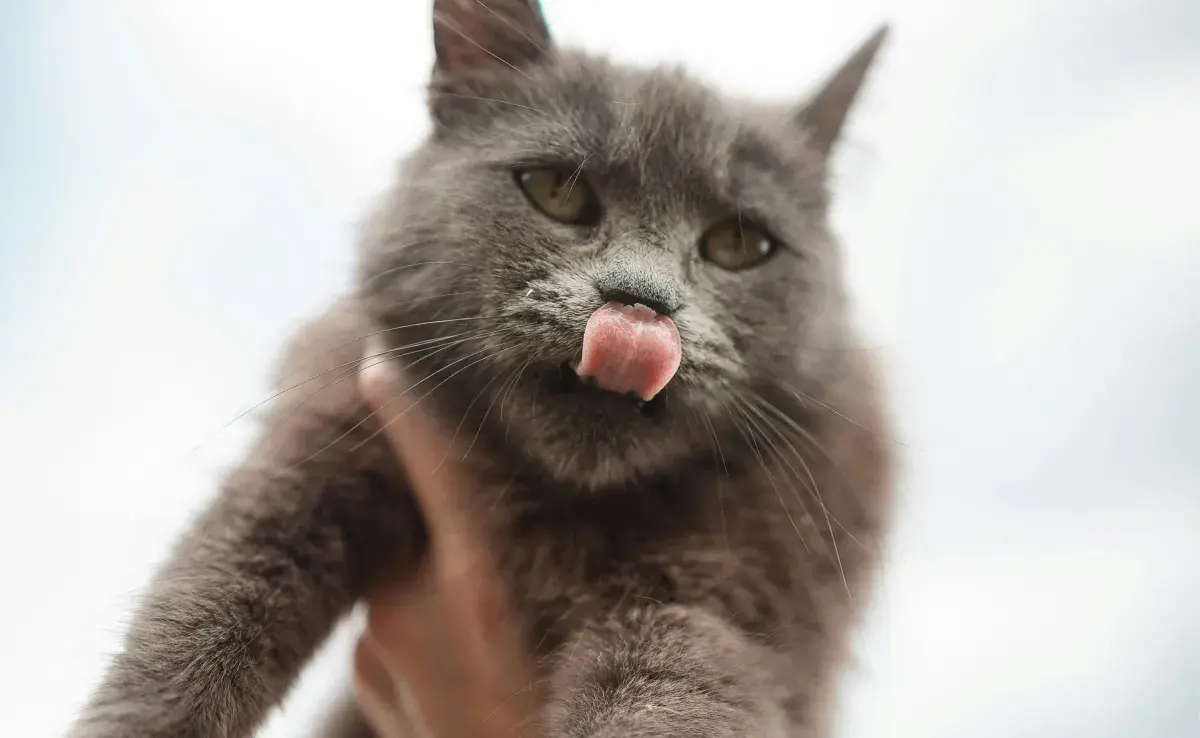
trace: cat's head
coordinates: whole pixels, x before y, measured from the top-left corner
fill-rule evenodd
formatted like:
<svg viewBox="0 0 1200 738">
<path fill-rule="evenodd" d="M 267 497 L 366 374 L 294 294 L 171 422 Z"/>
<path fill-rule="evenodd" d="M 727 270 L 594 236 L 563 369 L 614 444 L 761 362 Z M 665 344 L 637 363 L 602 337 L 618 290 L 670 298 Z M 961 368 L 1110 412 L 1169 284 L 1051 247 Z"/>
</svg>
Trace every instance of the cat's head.
<svg viewBox="0 0 1200 738">
<path fill-rule="evenodd" d="M 675 69 L 633 69 L 555 46 L 536 0 L 434 0 L 435 65 L 430 92 L 433 131 L 427 142 L 406 160 L 400 180 L 368 230 L 361 258 L 362 292 L 393 347 L 408 365 L 416 396 L 433 390 L 439 407 L 466 419 L 458 435 L 464 444 L 481 432 L 558 480 L 594 489 L 660 473 L 766 420 L 762 393 L 790 389 L 814 395 L 836 378 L 839 354 L 849 341 L 837 248 L 827 226 L 827 162 L 885 32 L 876 33 L 805 102 L 789 108 L 734 102 Z"/>
</svg>

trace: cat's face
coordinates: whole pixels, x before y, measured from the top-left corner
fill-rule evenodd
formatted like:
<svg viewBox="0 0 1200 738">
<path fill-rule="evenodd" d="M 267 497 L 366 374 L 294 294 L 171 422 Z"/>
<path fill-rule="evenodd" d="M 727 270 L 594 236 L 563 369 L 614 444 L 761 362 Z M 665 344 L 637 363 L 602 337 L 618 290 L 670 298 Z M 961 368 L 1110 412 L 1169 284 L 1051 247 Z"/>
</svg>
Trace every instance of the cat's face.
<svg viewBox="0 0 1200 738">
<path fill-rule="evenodd" d="M 831 378 L 837 351 L 846 340 L 837 254 L 826 225 L 825 154 L 791 112 L 735 104 L 674 70 L 629 70 L 578 53 L 538 51 L 536 62 L 471 75 L 445 69 L 432 94 L 436 133 L 410 160 L 365 244 L 362 271 L 379 320 L 390 325 L 430 321 L 430 325 L 389 332 L 393 348 L 436 335 L 446 339 L 406 358 L 412 379 L 430 376 L 412 392 L 438 391 L 439 406 L 469 419 L 458 440 L 468 444 L 480 428 L 561 481 L 596 488 L 663 472 L 698 452 L 711 455 L 722 438 L 767 424 L 759 389 L 792 387 L 809 393 Z M 680 349 L 678 372 L 649 402 L 597 388 L 576 375 L 589 317 L 612 300 L 649 305 L 675 325 Z M 454 56 L 439 45 L 443 66 Z"/>
</svg>

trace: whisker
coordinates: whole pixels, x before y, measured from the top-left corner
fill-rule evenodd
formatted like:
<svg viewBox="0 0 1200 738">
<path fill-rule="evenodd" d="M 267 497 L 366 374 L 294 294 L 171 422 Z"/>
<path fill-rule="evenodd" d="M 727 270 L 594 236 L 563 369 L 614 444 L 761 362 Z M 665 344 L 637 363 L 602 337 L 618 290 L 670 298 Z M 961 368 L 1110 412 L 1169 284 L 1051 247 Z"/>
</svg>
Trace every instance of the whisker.
<svg viewBox="0 0 1200 738">
<path fill-rule="evenodd" d="M 790 477 L 786 472 L 791 468 L 784 469 L 785 462 L 779 449 L 758 424 L 745 412 L 745 402 L 738 401 L 739 412 L 746 421 L 755 437 L 761 436 L 763 442 L 767 443 L 768 449 L 772 452 L 790 492 L 800 505 L 804 516 L 805 520 L 811 520 L 812 516 L 806 505 L 795 488 L 793 480 L 797 475 L 793 469 Z M 787 507 L 777 486 L 776 493 L 788 514 L 794 528 L 799 526 Z M 766 465 L 763 461 L 764 471 L 766 471 Z M 806 550 L 812 551 L 806 544 Z M 760 463 L 762 459 L 760 454 Z"/>
<path fill-rule="evenodd" d="M 436 265 L 456 265 L 471 266 L 465 262 L 451 261 L 425 261 L 400 265 L 395 267 L 390 268 L 374 274 L 364 281 L 359 289 L 361 290 L 372 285 L 379 280 L 385 277 L 401 271 L 423 266 Z"/>
<path fill-rule="evenodd" d="M 569 198 L 574 186 L 581 174 L 587 162 L 591 157 L 593 155 L 589 154 L 583 158 L 583 159 L 573 173 L 568 179 L 568 188 L 565 197 Z"/>
<path fill-rule="evenodd" d="M 892 346 L 887 345 L 869 346 L 815 346 L 806 344 L 799 347 L 799 351 L 814 351 L 836 353 L 855 354 L 859 354 L 871 352 L 881 352 L 886 350 Z"/>
<path fill-rule="evenodd" d="M 728 466 L 723 452 L 720 446 L 718 436 L 711 420 L 707 414 L 703 414 L 694 408 L 693 412 L 708 429 L 715 459 L 719 460 L 725 474 L 725 479 L 729 478 Z M 721 476 L 716 475 L 718 508 L 721 520 L 722 535 L 728 550 L 730 547 L 726 515 L 724 505 L 724 497 L 723 480 Z"/>
<path fill-rule="evenodd" d="M 777 383 L 786 390 L 792 393 L 802 403 L 807 400 L 833 413 L 844 420 L 878 437 L 883 438 L 889 442 L 909 449 L 908 444 L 895 439 L 888 438 L 883 434 L 876 431 L 854 420 L 831 406 L 776 379 Z"/>
<path fill-rule="evenodd" d="M 583 603 L 575 602 L 565 609 L 553 622 L 548 624 L 543 630 L 543 635 L 530 651 L 531 653 L 536 654 L 540 649 L 550 635 L 553 629 L 564 622 L 580 608 Z"/>
<path fill-rule="evenodd" d="M 390 361 L 426 351 L 422 356 L 407 365 L 411 368 L 444 351 L 452 349 L 469 341 L 509 332 L 503 329 L 472 334 L 463 338 L 429 349 L 425 348 L 409 351 L 398 349 L 381 352 L 375 355 L 356 362 L 348 362 L 353 366 L 341 376 L 323 385 L 301 401 L 283 420 L 279 422 L 265 440 L 269 440 L 277 434 L 309 403 L 328 390 L 368 369 Z M 379 357 L 384 358 L 369 364 L 365 361 Z"/>
<path fill-rule="evenodd" d="M 540 51 L 545 53 L 547 50 L 540 41 L 527 33 L 505 15 L 498 13 L 481 0 L 476 0 L 476 3 L 483 8 L 493 16 L 532 44 Z"/>
<path fill-rule="evenodd" d="M 479 315 L 475 316 L 441 319 L 423 321 L 385 328 L 373 331 L 358 337 L 339 344 L 325 351 L 322 355 L 326 355 L 353 343 L 394 331 L 402 330 L 419 327 L 477 320 L 498 320 L 500 316 Z"/>
<path fill-rule="evenodd" d="M 414 387 L 439 373 L 448 369 L 459 363 L 488 350 L 488 347 L 459 358 L 427 375 L 390 399 L 378 407 L 340 435 L 312 454 L 294 466 L 303 466 L 331 448 L 381 412 L 386 406 L 398 399 Z M 368 438 L 372 438 L 380 431 L 376 431 Z M 359 448 L 360 444 L 351 450 Z"/>
<path fill-rule="evenodd" d="M 542 373 L 537 373 L 536 379 L 532 394 L 530 406 L 530 414 L 531 420 L 536 420 L 537 416 L 536 411 L 536 403 L 543 376 Z"/>
<path fill-rule="evenodd" d="M 496 372 L 492 377 L 476 394 L 464 412 L 452 436 L 445 453 L 442 458 L 434 469 L 435 473 L 443 465 L 448 457 L 454 442 L 457 438 L 470 412 L 483 394 L 501 376 L 501 372 Z"/>
<path fill-rule="evenodd" d="M 489 513 L 494 512 L 496 508 L 513 486 L 518 475 L 524 469 L 520 467 L 516 473 L 515 471 L 506 484 L 500 490 L 493 499 L 492 503 L 489 507 Z"/>
<path fill-rule="evenodd" d="M 474 292 L 461 291 L 459 292 L 451 292 L 434 295 L 427 295 L 415 297 L 390 304 L 393 308 L 424 301 L 435 300 L 451 297 L 470 295 L 475 294 Z"/>
<path fill-rule="evenodd" d="M 493 98 L 452 92 L 441 90 L 437 90 L 436 95 L 464 99 L 470 99 L 485 102 L 490 102 L 524 109 L 544 115 L 549 115 L 546 111 L 527 105 L 497 98 Z"/>
<path fill-rule="evenodd" d="M 439 23 L 449 29 L 462 38 L 482 51 L 527 79 L 536 85 L 539 83 L 533 77 L 523 70 L 494 53 L 472 39 L 466 32 L 462 30 L 442 13 L 434 11 L 433 18 L 435 23 Z"/>
<path fill-rule="evenodd" d="M 853 602 L 853 596 L 849 587 L 833 527 L 830 514 L 820 495 L 819 486 L 811 470 L 801 454 L 768 418 L 762 414 L 762 410 L 748 403 L 744 403 L 746 408 L 757 413 L 770 428 L 789 446 L 804 469 L 813 486 L 810 492 L 816 500 L 824 515 L 830 537 L 830 541 L 837 567 L 849 600 Z M 799 477 L 795 470 L 773 442 L 769 441 L 781 462 L 785 464 L 795 477 Z M 800 499 L 801 504 L 805 509 L 805 514 L 811 518 L 804 502 Z"/>
<path fill-rule="evenodd" d="M 768 410 L 772 412 L 803 440 L 811 445 L 827 459 L 832 464 L 834 459 L 823 449 L 812 435 L 792 418 L 764 398 L 753 393 L 760 407 L 758 411 Z M 816 480 L 800 452 L 777 427 L 776 432 L 780 434 L 780 438 L 788 445 L 804 466 L 807 473 L 814 485 L 814 489 L 807 489 L 825 514 L 856 544 L 863 548 L 862 542 L 847 528 L 830 513 L 816 486 Z"/>
<path fill-rule="evenodd" d="M 791 471 L 791 477 L 785 476 L 789 484 L 789 489 L 797 496 L 797 500 L 801 506 L 806 517 L 811 519 L 811 514 L 808 508 L 791 483 L 791 479 L 800 477 L 797 472 L 783 455 L 778 446 L 766 433 L 762 426 L 746 412 L 753 409 L 749 404 L 739 401 L 739 411 L 747 421 L 761 436 L 763 440 L 769 447 L 780 466 L 782 471 Z M 769 421 L 765 421 L 768 428 L 778 432 Z"/>
<path fill-rule="evenodd" d="M 505 345 L 491 354 L 475 360 L 453 372 L 433 387 L 393 418 L 389 419 L 383 426 L 376 430 L 350 449 L 352 453 L 386 430 L 392 424 L 408 413 L 422 400 L 459 374 L 475 365 L 487 360 L 492 359 L 510 349 L 523 344 L 515 343 Z M 417 385 L 414 384 L 395 397 L 388 401 L 385 405 L 395 400 Z M 435 373 L 428 375 L 425 379 L 431 378 Z"/>
<path fill-rule="evenodd" d="M 508 394 L 519 382 L 523 373 L 533 362 L 535 358 L 528 358 L 525 362 L 519 369 L 514 380 L 509 385 L 500 401 L 500 411 L 499 416 L 502 421 L 504 417 L 504 409 Z"/>
<path fill-rule="evenodd" d="M 424 344 L 445 341 L 466 334 L 462 333 L 450 336 L 433 338 L 417 341 L 395 349 L 391 349 L 349 361 L 295 383 L 280 390 L 242 411 L 216 431 L 205 441 L 195 447 L 193 452 L 210 442 L 218 435 L 243 418 L 271 401 L 308 383 L 345 368 L 356 365 L 363 361 Z"/>
<path fill-rule="evenodd" d="M 718 435 L 714 426 L 710 418 L 704 414 L 703 418 L 707 425 L 709 430 L 726 477 L 729 477 L 729 471 L 726 458 L 720 445 Z"/>
<path fill-rule="evenodd" d="M 752 436 L 752 430 L 749 435 L 747 431 L 723 402 L 722 403 L 734 426 L 750 446 L 758 460 L 763 471 L 776 494 L 780 504 L 793 528 L 806 551 L 811 551 L 800 530 L 789 508 L 784 500 L 772 475 L 758 447 Z"/>
<path fill-rule="evenodd" d="M 499 704 L 480 721 L 479 727 L 481 727 L 494 715 L 506 706 L 510 702 L 519 695 L 525 692 L 532 692 L 536 682 L 531 681 L 526 685 L 519 688 Z M 537 680 L 536 685 L 541 685 L 549 680 Z"/>
<path fill-rule="evenodd" d="M 500 394 L 508 384 L 509 380 L 515 375 L 516 371 L 515 369 L 508 377 L 494 395 L 480 422 L 479 426 L 471 442 L 461 458 L 465 460 L 478 440 L 486 421 Z"/>
</svg>

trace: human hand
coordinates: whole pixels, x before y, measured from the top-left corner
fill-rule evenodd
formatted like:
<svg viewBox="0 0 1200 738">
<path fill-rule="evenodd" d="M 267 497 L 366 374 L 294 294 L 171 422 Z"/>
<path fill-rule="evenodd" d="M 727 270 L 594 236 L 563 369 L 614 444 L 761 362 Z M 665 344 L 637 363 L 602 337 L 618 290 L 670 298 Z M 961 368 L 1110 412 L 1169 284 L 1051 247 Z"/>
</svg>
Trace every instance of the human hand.
<svg viewBox="0 0 1200 738">
<path fill-rule="evenodd" d="M 473 483 L 453 461 L 458 458 L 433 422 L 404 390 L 412 385 L 388 362 L 366 368 L 360 376 L 360 389 L 369 407 L 377 413 L 388 439 L 404 465 L 430 532 L 427 564 L 418 582 L 384 591 L 368 600 L 368 623 L 355 652 L 355 690 L 361 709 L 381 738 L 416 738 L 407 731 L 405 715 L 417 714 L 433 738 L 510 738 L 524 734 L 524 725 L 535 709 L 528 662 L 505 589 L 477 528 L 459 503 L 461 495 Z"/>
</svg>

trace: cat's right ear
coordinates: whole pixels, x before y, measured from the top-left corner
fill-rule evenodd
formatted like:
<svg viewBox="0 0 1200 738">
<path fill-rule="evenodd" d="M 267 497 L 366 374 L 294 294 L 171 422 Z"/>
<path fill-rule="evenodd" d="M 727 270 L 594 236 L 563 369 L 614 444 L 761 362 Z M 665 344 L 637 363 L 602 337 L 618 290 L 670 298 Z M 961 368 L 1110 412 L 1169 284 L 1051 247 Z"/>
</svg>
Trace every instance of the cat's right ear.
<svg viewBox="0 0 1200 738">
<path fill-rule="evenodd" d="M 436 60 L 433 76 L 434 85 L 451 85 L 455 82 L 515 73 L 542 60 L 550 52 L 552 41 L 538 0 L 435 0 L 433 13 Z"/>
</svg>

